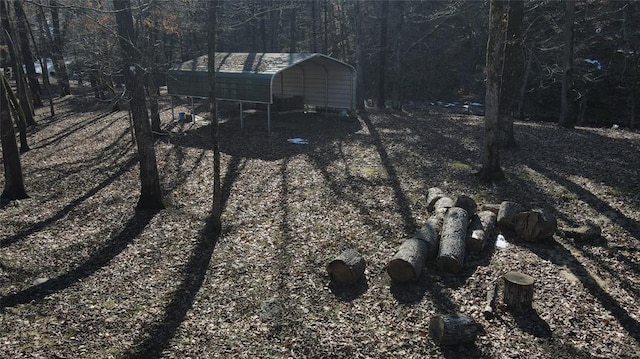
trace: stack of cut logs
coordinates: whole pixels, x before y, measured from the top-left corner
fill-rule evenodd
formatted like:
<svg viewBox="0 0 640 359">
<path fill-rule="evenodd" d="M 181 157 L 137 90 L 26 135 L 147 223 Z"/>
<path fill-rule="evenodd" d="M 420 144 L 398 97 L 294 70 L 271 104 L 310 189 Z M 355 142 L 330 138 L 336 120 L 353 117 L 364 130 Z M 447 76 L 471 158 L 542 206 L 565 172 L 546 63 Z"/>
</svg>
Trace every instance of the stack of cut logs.
<svg viewBox="0 0 640 359">
<path fill-rule="evenodd" d="M 527 241 L 538 241 L 552 237 L 557 229 L 557 222 L 550 208 L 528 210 L 515 202 L 505 201 L 499 204 L 484 204 L 479 207 L 472 198 L 462 195 L 455 198 L 449 197 L 440 188 L 429 188 L 427 195 L 427 208 L 431 215 L 424 226 L 417 231 L 412 237 L 404 241 L 386 267 L 388 274 L 395 283 L 415 282 L 419 279 L 428 260 L 433 260 L 440 271 L 451 273 L 457 273 L 463 271 L 466 252 L 480 252 L 485 248 L 496 229 Z M 440 345 L 462 344 L 474 341 L 478 330 L 478 325 L 474 320 L 461 314 L 435 315 L 430 322 L 430 333 L 435 342 Z M 366 263 L 362 255 L 353 249 L 347 249 L 327 265 L 327 270 L 332 281 L 341 285 L 351 285 L 363 278 Z M 514 312 L 521 312 L 531 308 L 534 278 L 518 272 L 510 272 L 504 275 L 504 304 Z M 571 230 L 563 230 L 567 237 L 576 238 L 589 238 L 601 235 L 598 227 L 584 226 Z M 483 313 L 488 316 L 492 316 L 497 287 L 494 282 L 487 294 L 487 305 Z"/>
<path fill-rule="evenodd" d="M 551 237 L 556 230 L 556 221 L 550 209 L 537 210 L 527 210 L 515 202 L 504 201 L 500 204 L 485 204 L 479 207 L 473 199 L 464 195 L 454 198 L 447 196 L 440 188 L 429 188 L 427 195 L 427 208 L 431 215 L 424 226 L 411 238 L 405 240 L 387 266 L 388 275 L 396 282 L 411 282 L 419 279 L 426 261 L 434 259 L 439 270 L 450 273 L 457 273 L 463 271 L 466 252 L 481 252 L 487 244 L 497 225 L 501 230 L 514 232 L 516 236 L 529 241 L 541 240 Z"/>
</svg>

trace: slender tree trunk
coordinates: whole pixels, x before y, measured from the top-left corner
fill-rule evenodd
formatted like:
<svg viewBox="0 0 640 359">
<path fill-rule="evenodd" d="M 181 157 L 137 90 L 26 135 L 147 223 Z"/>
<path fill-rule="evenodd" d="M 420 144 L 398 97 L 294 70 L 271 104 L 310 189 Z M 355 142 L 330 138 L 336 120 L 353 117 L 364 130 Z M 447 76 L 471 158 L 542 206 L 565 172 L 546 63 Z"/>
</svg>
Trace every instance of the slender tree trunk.
<svg viewBox="0 0 640 359">
<path fill-rule="evenodd" d="M 317 12 L 316 6 L 317 8 L 317 2 L 315 1 L 311 1 L 311 7 L 312 29 L 312 49 L 314 53 L 317 53 L 317 20 L 316 16 Z"/>
<path fill-rule="evenodd" d="M 28 24 L 26 16 L 23 9 L 21 0 L 14 0 L 14 9 L 16 16 L 18 27 L 18 36 L 20 39 L 20 44 L 23 61 L 26 68 L 28 81 L 31 92 L 31 98 L 35 107 L 39 107 L 43 106 L 42 100 L 40 94 L 40 88 L 34 64 L 35 62 L 29 45 L 28 28 Z"/>
<path fill-rule="evenodd" d="M 132 114 L 140 167 L 141 194 L 136 207 L 137 210 L 156 209 L 164 208 L 161 191 L 150 123 L 146 106 L 145 95 L 142 78 L 145 71 L 140 67 L 141 60 L 135 47 L 134 26 L 131 11 L 130 0 L 113 0 L 114 9 L 116 13 L 116 19 L 120 45 L 122 49 L 123 61 L 123 71 L 126 88 L 130 98 L 130 105 Z"/>
<path fill-rule="evenodd" d="M 11 106 L 11 109 L 13 109 L 14 116 L 19 131 L 20 147 L 20 153 L 24 153 L 30 150 L 27 139 L 27 125 L 24 112 L 20 105 L 20 101 L 16 97 L 12 90 L 8 81 L 5 77 L 2 77 L 2 80 L 7 98 L 7 99 Z"/>
<path fill-rule="evenodd" d="M 9 107 L 5 85 L 4 77 L 1 73 L 2 79 L 2 84 L 0 84 L 0 139 L 2 150 L 5 187 L 0 195 L 0 199 L 5 200 L 25 199 L 29 197 L 26 192 L 24 185 L 24 181 L 18 148 L 15 138 L 14 126 L 12 122 Z"/>
<path fill-rule="evenodd" d="M 495 180 L 502 179 L 504 175 L 500 166 L 499 155 L 499 149 L 497 133 L 498 129 L 498 117 L 500 102 L 500 94 L 501 74 L 504 45 L 504 27 L 502 23 L 504 12 L 504 8 L 505 2 L 498 0 L 490 0 L 489 35 L 487 44 L 486 65 L 487 79 L 486 84 L 485 117 L 484 149 L 483 166 L 479 173 L 480 178 L 484 181 L 490 182 Z"/>
<path fill-rule="evenodd" d="M 215 94 L 216 81 L 215 64 L 217 21 L 217 14 L 218 0 L 210 0 L 209 4 L 208 35 L 208 72 L 209 94 L 212 145 L 213 149 L 213 196 L 212 217 L 214 228 L 219 234 L 221 227 L 222 200 L 221 183 L 220 154 L 219 143 L 219 127 L 217 113 L 217 106 Z"/>
<path fill-rule="evenodd" d="M 514 119 L 517 115 L 518 111 L 517 97 L 519 92 L 520 83 L 523 73 L 522 39 L 521 28 L 523 17 L 523 2 L 520 0 L 508 0 L 508 6 L 505 45 L 502 75 L 501 96 L 498 123 L 498 138 L 501 148 L 505 149 L 517 147 L 514 134 Z"/>
<path fill-rule="evenodd" d="M 46 64 L 46 60 L 44 56 L 43 52 L 38 50 L 37 43 L 32 30 L 30 26 L 29 28 L 30 35 L 36 54 L 39 59 L 43 81 L 48 96 L 51 116 L 55 116 L 55 111 L 53 103 L 53 99 L 51 85 L 49 79 L 49 73 Z M 45 43 L 43 34 L 45 33 L 43 25 L 45 23 L 44 16 L 44 11 L 40 5 L 37 15 L 38 22 L 41 28 L 40 37 L 40 44 Z M 47 31 L 46 35 L 50 35 Z"/>
<path fill-rule="evenodd" d="M 290 12 L 290 29 L 289 33 L 290 39 L 290 47 L 289 45 L 290 50 L 289 52 L 293 53 L 297 51 L 297 44 L 296 33 L 300 30 L 297 27 L 297 4 L 292 1 Z"/>
<path fill-rule="evenodd" d="M 52 46 L 52 56 L 60 90 L 60 95 L 65 96 L 71 94 L 68 74 L 62 51 L 63 42 L 60 29 L 60 24 L 58 8 L 58 4 L 56 0 L 50 0 L 52 23 L 53 37 Z"/>
<path fill-rule="evenodd" d="M 324 54 L 328 54 L 328 43 L 329 25 L 328 10 L 329 4 L 329 0 L 324 0 L 323 5 L 323 11 L 324 15 L 323 20 L 323 52 Z"/>
<path fill-rule="evenodd" d="M 572 90 L 573 55 L 573 34 L 575 11 L 575 0 L 565 0 L 565 9 L 564 34 L 564 45 L 562 57 L 563 65 L 561 100 L 561 114 L 559 122 L 559 125 L 566 128 L 573 128 L 575 124 L 575 120 L 573 112 L 572 103 L 570 97 Z"/>
<path fill-rule="evenodd" d="M 379 51 L 378 70 L 377 103 L 378 108 L 385 108 L 385 80 L 386 72 L 387 50 L 387 30 L 389 6 L 389 0 L 383 0 L 381 6 L 381 18 L 380 39 L 379 43 L 380 47 Z"/>
<path fill-rule="evenodd" d="M 353 0 L 353 13 L 350 17 L 353 21 L 353 25 L 355 41 L 355 60 L 357 80 L 356 85 L 356 109 L 361 110 L 365 109 L 364 100 L 364 73 L 363 69 L 364 63 L 364 59 L 362 45 L 363 39 L 361 15 L 362 17 L 360 0 Z"/>
<path fill-rule="evenodd" d="M 3 32 L 0 38 L 6 39 L 4 42 L 7 46 L 9 57 L 9 61 L 14 71 L 20 107 L 24 119 L 29 126 L 36 125 L 33 115 L 34 114 L 31 100 L 29 87 L 24 72 L 19 52 L 17 50 L 14 33 L 13 29 L 9 20 L 9 16 L 8 3 L 4 1 L 0 3 L 0 14 Z"/>
</svg>

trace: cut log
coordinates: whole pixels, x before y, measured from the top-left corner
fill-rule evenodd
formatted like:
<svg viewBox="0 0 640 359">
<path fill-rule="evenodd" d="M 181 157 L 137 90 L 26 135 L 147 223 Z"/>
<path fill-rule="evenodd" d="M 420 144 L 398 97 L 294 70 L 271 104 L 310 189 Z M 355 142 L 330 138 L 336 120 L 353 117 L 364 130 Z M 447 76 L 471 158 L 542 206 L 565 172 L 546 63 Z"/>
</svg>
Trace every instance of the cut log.
<svg viewBox="0 0 640 359">
<path fill-rule="evenodd" d="M 439 188 L 435 187 L 433 187 L 428 189 L 427 196 L 427 209 L 430 213 L 431 212 L 433 211 L 435 207 L 435 203 L 441 198 L 445 196 L 444 192 Z"/>
<path fill-rule="evenodd" d="M 500 207 L 500 204 L 483 204 L 479 207 L 479 211 L 490 211 L 497 215 L 499 211 Z"/>
<path fill-rule="evenodd" d="M 550 209 L 546 209 L 542 210 L 534 210 L 518 213 L 515 218 L 515 224 L 514 228 L 516 235 L 523 239 L 530 241 L 535 241 L 547 239 L 553 236 L 557 229 L 557 222 L 555 217 Z"/>
<path fill-rule="evenodd" d="M 514 313 L 521 313 L 531 308 L 534 294 L 534 278 L 528 275 L 518 272 L 511 271 L 504 275 L 504 281 L 503 300 L 505 305 Z"/>
<path fill-rule="evenodd" d="M 332 281 L 341 285 L 348 285 L 357 282 L 364 274 L 366 263 L 362 255 L 354 249 L 347 249 L 327 265 L 327 271 Z"/>
<path fill-rule="evenodd" d="M 500 205 L 499 211 L 497 215 L 497 225 L 503 228 L 513 230 L 515 226 L 515 220 L 517 215 L 522 212 L 527 210 L 519 204 L 514 202 L 507 201 L 503 201 Z"/>
<path fill-rule="evenodd" d="M 426 241 L 416 238 L 410 238 L 405 240 L 387 266 L 387 272 L 393 281 L 398 282 L 413 282 L 417 281 L 422 273 L 422 270 L 430 249 Z"/>
<path fill-rule="evenodd" d="M 434 212 L 436 212 L 440 210 L 447 210 L 452 207 L 454 207 L 455 202 L 452 198 L 444 196 L 437 200 L 434 206 Z"/>
<path fill-rule="evenodd" d="M 475 252 L 479 252 L 483 250 L 492 234 L 496 223 L 496 216 L 493 212 L 487 211 L 481 211 L 471 217 L 466 240 L 467 250 Z"/>
<path fill-rule="evenodd" d="M 602 233 L 601 227 L 594 223 L 588 223 L 588 224 L 575 228 L 563 228 L 562 230 L 566 237 L 574 239 L 576 241 L 590 241 L 595 240 L 601 237 Z"/>
<path fill-rule="evenodd" d="M 430 319 L 429 329 L 430 335 L 435 343 L 441 346 L 456 345 L 474 342 L 478 332 L 478 324 L 472 319 L 461 314 L 455 315 L 436 315 Z"/>
<path fill-rule="evenodd" d="M 443 223 L 440 246 L 437 261 L 437 265 L 440 270 L 452 273 L 459 273 L 463 268 L 466 243 L 466 236 L 468 224 L 468 215 L 465 209 L 457 207 L 453 207 L 448 210 Z"/>
<path fill-rule="evenodd" d="M 498 284 L 494 281 L 487 290 L 486 303 L 485 307 L 483 311 L 483 314 L 486 319 L 489 319 L 494 317 L 495 304 L 495 300 L 497 295 L 498 289 Z"/>
<path fill-rule="evenodd" d="M 465 209 L 470 217 L 474 215 L 476 213 L 477 209 L 477 205 L 474 199 L 468 196 L 464 195 L 461 195 L 456 198 L 454 205 L 455 207 L 459 207 Z"/>
<path fill-rule="evenodd" d="M 439 248 L 439 234 L 441 227 L 441 223 L 437 217 L 432 217 L 428 219 L 426 224 L 415 233 L 414 237 L 423 241 L 427 244 L 428 248 L 424 258 L 428 260 L 434 258 L 437 256 Z"/>
</svg>

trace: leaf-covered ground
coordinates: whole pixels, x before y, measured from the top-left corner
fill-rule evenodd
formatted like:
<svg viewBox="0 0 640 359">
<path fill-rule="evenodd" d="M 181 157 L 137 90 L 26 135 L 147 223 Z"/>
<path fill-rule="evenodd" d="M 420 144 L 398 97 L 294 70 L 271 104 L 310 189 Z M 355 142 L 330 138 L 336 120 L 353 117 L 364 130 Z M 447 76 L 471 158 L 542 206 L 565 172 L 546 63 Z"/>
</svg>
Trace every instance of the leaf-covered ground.
<svg viewBox="0 0 640 359">
<path fill-rule="evenodd" d="M 270 135 L 261 113 L 245 119 L 245 128 L 240 130 L 237 112 L 222 118 L 221 137 L 224 200 L 223 233 L 215 237 L 207 221 L 212 202 L 212 156 L 209 127 L 203 119 L 182 125 L 172 121 L 169 109 L 162 113 L 163 125 L 170 134 L 157 140 L 156 151 L 167 210 L 135 213 L 139 182 L 128 113 L 111 113 L 88 96 L 72 96 L 56 100 L 57 116 L 50 118 L 46 109 L 37 110 L 39 126 L 28 135 L 32 150 L 21 157 L 30 199 L 2 204 L 0 211 L 0 357 L 17 358 L 231 358 L 535 358 L 640 358 L 640 134 L 631 131 L 583 128 L 563 130 L 553 124 L 515 123 L 518 150 L 502 153 L 502 164 L 508 179 L 494 185 L 480 184 L 473 174 L 479 164 L 483 117 L 429 112 L 402 113 L 369 111 L 355 119 L 308 114 L 274 116 Z M 559 236 L 545 243 L 530 244 L 508 237 L 509 248 L 490 246 L 482 253 L 469 255 L 459 276 L 442 273 L 429 263 L 417 285 L 393 285 L 384 268 L 400 244 L 427 220 L 426 189 L 437 185 L 451 195 L 468 194 L 481 204 L 512 200 L 529 207 L 552 204 L 561 225 L 579 225 L 590 219 L 603 226 L 602 240 L 579 244 Z M 482 316 L 487 288 L 510 269 L 526 273 L 536 278 L 533 311 L 517 317 L 506 311 L 499 296 L 496 318 L 488 320 Z M 440 348 L 428 336 L 429 319 L 437 313 L 465 313 L 483 326 L 474 344 Z M 367 259 L 366 279 L 349 290 L 331 286 L 324 266 L 348 246 L 358 249 Z M 291 144 L 286 140 L 299 136 L 309 144 Z"/>
</svg>

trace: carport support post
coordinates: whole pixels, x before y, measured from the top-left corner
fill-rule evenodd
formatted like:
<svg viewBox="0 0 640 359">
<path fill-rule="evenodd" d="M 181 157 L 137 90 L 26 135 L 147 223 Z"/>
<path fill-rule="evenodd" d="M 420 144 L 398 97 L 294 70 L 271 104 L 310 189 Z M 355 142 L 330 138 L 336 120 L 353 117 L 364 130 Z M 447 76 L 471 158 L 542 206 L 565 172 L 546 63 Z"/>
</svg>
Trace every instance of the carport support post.
<svg viewBox="0 0 640 359">
<path fill-rule="evenodd" d="M 191 97 L 191 112 L 192 120 L 195 124 L 195 120 L 194 105 L 194 99 L 195 98 Z"/>
<path fill-rule="evenodd" d="M 243 125 L 243 103 L 241 102 L 239 103 L 240 107 L 239 105 L 240 111 L 240 122 L 241 128 L 245 127 Z"/>
<path fill-rule="evenodd" d="M 270 134 L 271 122 L 271 117 L 270 104 L 268 104 L 267 107 L 267 119 L 268 131 Z"/>
</svg>

